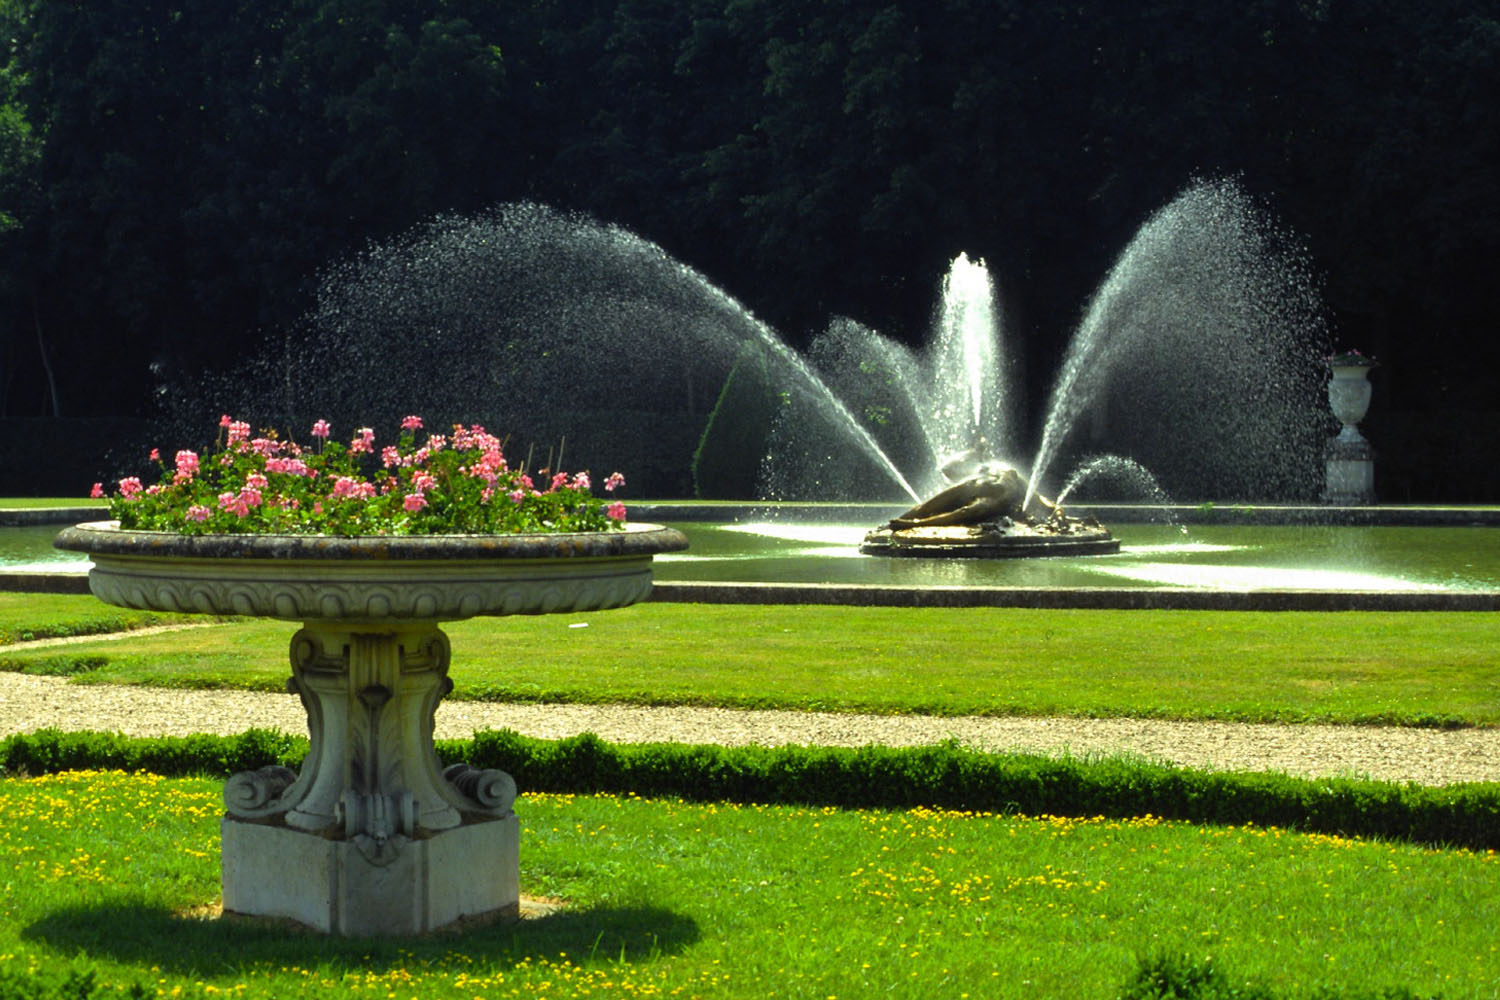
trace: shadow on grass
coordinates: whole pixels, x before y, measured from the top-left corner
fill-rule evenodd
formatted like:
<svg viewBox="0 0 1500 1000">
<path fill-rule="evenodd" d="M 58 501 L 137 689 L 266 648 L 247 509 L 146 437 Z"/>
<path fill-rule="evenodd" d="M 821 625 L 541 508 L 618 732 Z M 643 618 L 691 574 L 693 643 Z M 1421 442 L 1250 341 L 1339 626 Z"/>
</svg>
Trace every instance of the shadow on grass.
<svg viewBox="0 0 1500 1000">
<path fill-rule="evenodd" d="M 565 953 L 574 964 L 641 960 L 680 952 L 700 938 L 698 924 L 690 917 L 653 906 L 622 906 L 558 911 L 536 918 L 491 924 L 457 932 L 437 932 L 417 938 L 344 938 L 327 936 L 291 924 L 183 915 L 159 904 L 124 900 L 60 909 L 22 929 L 21 937 L 69 954 L 84 954 L 200 978 L 239 972 L 255 965 L 306 967 L 325 964 L 333 973 L 349 970 L 377 972 L 429 963 L 436 970 L 453 961 L 455 970 L 479 962 L 508 966 Z"/>
</svg>

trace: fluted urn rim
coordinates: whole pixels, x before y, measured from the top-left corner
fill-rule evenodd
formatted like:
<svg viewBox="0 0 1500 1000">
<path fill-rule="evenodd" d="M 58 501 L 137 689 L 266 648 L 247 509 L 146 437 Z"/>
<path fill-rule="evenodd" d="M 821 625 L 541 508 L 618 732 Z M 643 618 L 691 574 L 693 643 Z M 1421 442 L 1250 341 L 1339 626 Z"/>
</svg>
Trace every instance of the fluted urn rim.
<svg viewBox="0 0 1500 1000">
<path fill-rule="evenodd" d="M 122 531 L 115 522 L 90 522 L 61 531 L 56 546 L 91 555 L 90 591 L 105 603 L 145 610 L 272 617 L 307 622 L 385 623 L 451 621 L 478 616 L 586 611 L 627 606 L 649 597 L 653 555 L 685 548 L 688 540 L 677 530 L 649 524 L 628 525 L 625 531 L 491 536 L 471 535 L 333 538 L 324 536 L 226 535 L 187 536 L 164 532 Z"/>
<path fill-rule="evenodd" d="M 117 521 L 85 522 L 62 530 L 54 541 L 55 548 L 94 555 L 216 559 L 299 560 L 372 562 L 389 561 L 514 560 L 648 556 L 687 549 L 688 541 L 680 531 L 657 524 L 631 523 L 621 531 L 470 535 L 351 536 L 267 534 L 222 534 L 184 535 L 170 532 L 123 530 Z"/>
</svg>

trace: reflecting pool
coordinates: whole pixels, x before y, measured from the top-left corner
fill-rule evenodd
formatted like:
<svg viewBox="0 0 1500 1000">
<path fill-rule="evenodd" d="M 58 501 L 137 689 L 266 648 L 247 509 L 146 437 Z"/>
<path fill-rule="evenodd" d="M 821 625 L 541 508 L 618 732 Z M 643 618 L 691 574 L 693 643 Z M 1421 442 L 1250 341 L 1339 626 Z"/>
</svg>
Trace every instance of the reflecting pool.
<svg viewBox="0 0 1500 1000">
<path fill-rule="evenodd" d="M 894 559 L 861 555 L 856 548 L 870 525 L 765 521 L 737 523 L 676 523 L 690 539 L 689 551 L 656 557 L 656 578 L 663 581 L 870 584 L 901 586 L 1100 587 L 1175 587 L 1225 590 L 1424 591 L 1500 589 L 1500 531 L 1485 527 L 1289 526 L 1204 525 L 1188 527 L 1147 524 L 1109 525 L 1122 546 L 1118 554 L 1017 560 L 962 560 Z"/>
<path fill-rule="evenodd" d="M 656 579 L 667 582 L 819 583 L 906 586 L 1093 587 L 1162 587 L 1223 590 L 1400 591 L 1500 591 L 1500 528 L 1449 526 L 1207 525 L 1111 524 L 1110 531 L 1122 541 L 1119 554 L 1015 560 L 945 560 L 864 556 L 856 548 L 870 524 L 795 521 L 669 522 L 689 537 L 688 551 L 655 557 Z M 51 548 L 59 526 L 0 527 L 0 570 L 68 569 L 82 571 L 85 557 Z"/>
</svg>

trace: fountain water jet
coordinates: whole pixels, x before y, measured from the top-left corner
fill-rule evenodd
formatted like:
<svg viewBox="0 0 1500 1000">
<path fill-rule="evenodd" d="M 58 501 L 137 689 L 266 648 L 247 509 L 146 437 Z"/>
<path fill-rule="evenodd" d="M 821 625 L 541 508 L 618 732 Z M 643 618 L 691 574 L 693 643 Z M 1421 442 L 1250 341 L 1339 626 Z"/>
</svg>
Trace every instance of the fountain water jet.
<svg viewBox="0 0 1500 1000">
<path fill-rule="evenodd" d="M 920 354 L 850 320 L 836 320 L 803 356 L 709 280 L 655 245 L 622 229 L 531 204 L 509 205 L 473 218 L 442 217 L 330 269 L 305 325 L 253 375 L 206 386 L 194 402 L 182 384 L 173 388 L 193 420 L 231 408 L 283 426 L 347 412 L 394 420 L 416 406 L 437 421 L 463 418 L 540 437 L 543 448 L 565 435 L 571 463 L 685 469 L 718 388 L 747 349 L 764 358 L 773 411 L 762 490 L 766 499 L 919 499 L 941 488 L 944 459 L 969 449 L 981 460 L 1029 471 L 1028 495 L 1068 459 L 1068 439 L 1077 435 L 1088 452 L 1117 452 L 1150 467 L 1173 495 L 1242 500 L 1315 496 L 1323 425 L 1316 297 L 1303 265 L 1232 183 L 1197 183 L 1147 221 L 1095 296 L 1066 356 L 1036 448 L 1026 441 L 992 283 L 982 262 L 960 255 L 953 264 L 932 343 Z M 647 488 L 669 495 L 680 487 L 643 477 Z"/>
<path fill-rule="evenodd" d="M 1328 419 L 1320 400 L 1324 329 L 1316 286 L 1303 256 L 1234 183 L 1221 181 L 1195 183 L 1148 219 L 1120 255 L 1091 302 L 1064 355 L 1034 446 L 1011 421 L 989 416 L 977 421 L 967 401 L 971 381 L 950 362 L 965 353 L 946 347 L 952 335 L 945 318 L 924 355 L 915 355 L 867 329 L 856 335 L 847 321 L 812 347 L 809 358 L 841 398 L 862 400 L 864 410 L 903 412 L 911 399 L 927 400 L 928 410 L 903 423 L 892 416 L 872 432 L 928 494 L 942 486 L 935 473 L 949 452 L 982 442 L 984 457 L 1026 472 L 1029 501 L 1055 473 L 1076 463 L 1075 453 L 1113 452 L 1152 471 L 1161 484 L 1141 492 L 1139 477 L 1110 477 L 1136 499 L 1159 500 L 1162 494 L 1241 501 L 1313 499 L 1319 486 L 1318 450 Z M 829 434 L 815 413 L 785 410 L 767 480 L 777 498 L 806 499 L 798 484 L 853 477 L 827 467 L 830 449 L 801 450 L 799 440 Z M 961 255 L 945 285 L 943 317 L 949 316 L 956 289 L 973 287 L 976 263 Z M 996 362 L 989 406 L 1011 407 L 1013 393 Z M 1003 358 L 1000 324 L 992 321 L 981 337 Z"/>
<path fill-rule="evenodd" d="M 761 351 L 787 398 L 827 414 L 841 440 L 914 501 L 920 495 L 871 435 L 800 356 L 769 327 L 708 279 L 654 244 L 621 228 L 524 202 L 473 217 L 443 216 L 331 267 L 321 280 L 316 306 L 274 357 L 239 365 L 232 380 L 185 379 L 165 387 L 164 403 L 185 421 L 228 409 L 289 427 L 358 410 L 359 418 L 396 421 L 415 406 L 436 425 L 461 418 L 496 429 L 520 428 L 554 442 L 566 434 L 569 454 L 632 469 L 662 441 L 629 441 L 628 437 L 680 435 L 685 426 L 695 433 L 736 357 L 749 345 Z"/>
<path fill-rule="evenodd" d="M 1324 331 L 1319 302 L 1305 262 L 1234 184 L 1197 183 L 1148 219 L 1115 262 L 1070 343 L 1052 393 L 1030 475 L 1035 491 L 1090 406 L 1109 405 L 1109 396 L 1136 404 L 1115 407 L 1139 429 L 1164 428 L 1155 456 L 1134 455 L 1156 470 L 1163 452 L 1187 453 L 1189 460 L 1215 467 L 1215 476 L 1240 498 L 1314 495 L 1316 441 L 1326 420 L 1316 396 Z"/>
</svg>

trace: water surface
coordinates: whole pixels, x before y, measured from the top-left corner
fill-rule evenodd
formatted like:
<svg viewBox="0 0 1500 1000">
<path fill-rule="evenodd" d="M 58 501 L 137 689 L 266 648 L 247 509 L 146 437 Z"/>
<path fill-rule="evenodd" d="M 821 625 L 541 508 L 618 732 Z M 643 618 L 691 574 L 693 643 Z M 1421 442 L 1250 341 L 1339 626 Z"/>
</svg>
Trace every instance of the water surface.
<svg viewBox="0 0 1500 1000">
<path fill-rule="evenodd" d="M 656 577 L 662 581 L 876 584 L 911 586 L 1103 587 L 1160 586 L 1224 590 L 1417 591 L 1500 589 L 1500 530 L 1482 527 L 1288 526 L 1176 526 L 1141 524 L 1110 526 L 1122 544 L 1119 554 L 1018 560 L 882 558 L 860 555 L 857 544 L 871 525 L 767 522 L 727 524 L 674 524 L 691 539 L 688 552 L 656 557 Z"/>
<path fill-rule="evenodd" d="M 1173 587 L 1241 591 L 1267 590 L 1378 591 L 1500 590 L 1500 529 L 1488 527 L 1286 526 L 1203 525 L 1186 528 L 1141 523 L 1110 526 L 1122 544 L 1119 554 L 1018 560 L 895 559 L 860 555 L 857 545 L 871 524 L 813 523 L 782 520 L 734 523 L 673 522 L 690 539 L 689 551 L 655 557 L 656 578 L 664 581 L 871 584 L 907 586 L 1100 587 Z M 0 527 L 0 567 L 8 570 L 57 568 L 86 561 L 84 555 L 51 548 L 60 526 Z"/>
</svg>

